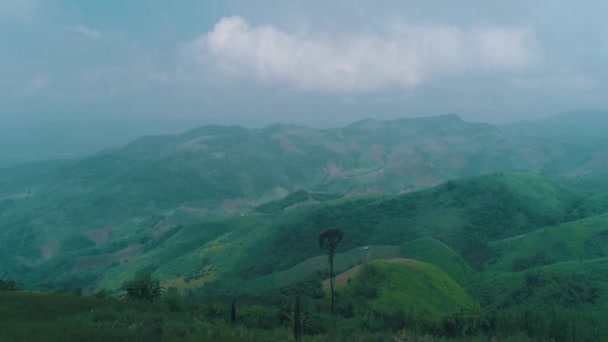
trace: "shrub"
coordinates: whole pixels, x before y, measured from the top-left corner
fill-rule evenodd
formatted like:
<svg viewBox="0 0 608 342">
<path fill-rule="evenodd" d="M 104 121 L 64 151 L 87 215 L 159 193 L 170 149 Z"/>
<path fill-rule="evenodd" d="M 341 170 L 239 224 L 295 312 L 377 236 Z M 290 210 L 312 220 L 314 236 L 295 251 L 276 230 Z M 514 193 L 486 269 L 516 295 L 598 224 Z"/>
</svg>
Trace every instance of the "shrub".
<svg viewBox="0 0 608 342">
<path fill-rule="evenodd" d="M 135 300 L 145 301 L 149 302 L 153 302 L 160 299 L 163 293 L 162 288 L 158 280 L 153 280 L 150 273 L 148 273 L 135 280 L 130 281 L 126 283 L 127 298 Z"/>
<path fill-rule="evenodd" d="M 6 278 L 6 275 L 3 275 L 0 279 L 0 291 L 16 291 L 20 290 L 18 285 L 16 281 L 11 278 Z"/>
</svg>

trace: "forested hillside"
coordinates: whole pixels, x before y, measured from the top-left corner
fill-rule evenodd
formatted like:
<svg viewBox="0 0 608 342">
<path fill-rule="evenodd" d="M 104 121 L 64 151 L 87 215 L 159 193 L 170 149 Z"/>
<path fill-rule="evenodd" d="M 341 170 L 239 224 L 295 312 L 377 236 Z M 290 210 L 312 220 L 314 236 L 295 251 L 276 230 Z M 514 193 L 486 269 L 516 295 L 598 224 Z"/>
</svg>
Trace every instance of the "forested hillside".
<svg viewBox="0 0 608 342">
<path fill-rule="evenodd" d="M 261 321 L 246 323 L 276 329 L 290 320 L 281 313 L 297 293 L 304 299 L 310 317 L 310 335 L 330 333 L 327 302 L 327 257 L 319 246 L 319 236 L 325 230 L 338 227 L 343 233 L 334 258 L 337 277 L 335 324 L 346 337 L 348 329 L 358 325 L 373 333 L 413 329 L 421 333 L 463 338 L 471 334 L 522 333 L 524 337 L 561 339 L 549 327 L 575 316 L 591 320 L 570 322 L 573 336 L 599 336 L 607 328 L 597 323 L 590 333 L 589 324 L 603 318 L 608 291 L 607 192 L 595 184 L 608 184 L 602 144 L 597 140 L 575 141 L 531 134 L 527 124 L 505 128 L 467 123 L 452 115 L 432 118 L 383 121 L 364 120 L 340 129 L 317 130 L 279 124 L 255 131 L 235 126 L 206 126 L 179 135 L 143 137 L 117 150 L 75 160 L 26 164 L 0 169 L 0 243 L 1 271 L 20 287 L 32 291 L 122 296 L 134 279 L 153 279 L 178 302 L 187 298 L 205 301 L 207 318 L 226 320 L 210 303 L 224 307 L 232 300 L 245 301 Z M 550 326 L 518 330 L 526 319 Z M 23 300 L 48 300 L 25 296 Z M 198 334 L 186 331 L 184 337 Z"/>
</svg>

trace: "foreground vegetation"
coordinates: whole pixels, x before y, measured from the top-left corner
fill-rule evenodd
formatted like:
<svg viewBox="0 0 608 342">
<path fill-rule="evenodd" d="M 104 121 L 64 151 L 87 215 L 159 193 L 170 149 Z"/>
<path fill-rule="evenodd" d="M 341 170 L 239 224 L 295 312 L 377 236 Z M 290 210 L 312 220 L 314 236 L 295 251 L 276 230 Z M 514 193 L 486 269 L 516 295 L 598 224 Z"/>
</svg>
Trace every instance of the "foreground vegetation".
<svg viewBox="0 0 608 342">
<path fill-rule="evenodd" d="M 51 294 L 10 291 L 0 291 L 0 340 L 7 341 L 254 341 L 286 341 L 294 339 L 294 296 L 272 292 L 261 296 L 214 296 L 187 298 L 169 292 L 154 302 L 133 299 L 98 296 L 89 297 L 70 294 Z M 541 298 L 527 297 L 518 304 L 496 310 L 474 301 L 447 312 L 422 310 L 416 310 L 427 305 L 422 301 L 387 302 L 394 295 L 400 298 L 398 289 L 376 287 L 377 280 L 404 275 L 377 264 L 364 269 L 365 277 L 372 275 L 372 281 L 364 281 L 338 291 L 336 315 L 330 314 L 328 297 L 314 298 L 303 296 L 300 322 L 304 341 L 485 341 L 489 340 L 512 341 L 598 341 L 608 335 L 608 309 L 583 301 L 574 304 L 541 302 Z M 530 280 L 529 291 L 537 291 L 535 280 Z M 231 313 L 231 301 L 235 301 L 234 322 Z"/>
</svg>

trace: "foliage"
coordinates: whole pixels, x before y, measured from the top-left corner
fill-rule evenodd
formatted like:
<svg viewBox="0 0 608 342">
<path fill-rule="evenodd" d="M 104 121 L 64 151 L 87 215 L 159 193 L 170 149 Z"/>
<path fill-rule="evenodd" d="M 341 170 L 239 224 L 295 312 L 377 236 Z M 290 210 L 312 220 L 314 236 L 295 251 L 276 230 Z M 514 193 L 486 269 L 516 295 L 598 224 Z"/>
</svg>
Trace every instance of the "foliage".
<svg viewBox="0 0 608 342">
<path fill-rule="evenodd" d="M 377 318 L 381 318 L 386 322 L 392 322 L 394 329 L 399 330 L 404 327 L 407 320 L 413 317 L 423 317 L 427 320 L 437 322 L 443 315 L 450 314 L 470 305 L 472 301 L 465 290 L 441 270 L 429 264 L 407 259 L 395 259 L 386 261 L 374 261 L 364 264 L 357 273 L 353 273 L 348 281 L 340 283 L 337 293 L 340 304 L 336 311 L 347 317 L 365 317 L 372 315 Z M 386 324 L 380 324 L 383 328 Z"/>
<path fill-rule="evenodd" d="M 4 274 L 0 280 L 0 291 L 16 291 L 20 290 L 20 289 L 16 281 L 11 278 L 6 276 L 6 274 Z"/>
<path fill-rule="evenodd" d="M 127 282 L 125 287 L 126 293 L 126 297 L 133 300 L 145 301 L 150 303 L 158 300 L 162 297 L 163 293 L 163 289 L 160 285 L 160 282 L 157 280 L 153 280 L 151 274 L 147 273 L 137 279 Z"/>
<path fill-rule="evenodd" d="M 328 256 L 328 260 L 330 272 L 330 279 L 329 277 L 331 296 L 331 308 L 332 314 L 334 311 L 334 287 L 335 283 L 334 272 L 334 261 L 335 251 L 340 242 L 342 241 L 344 233 L 339 229 L 328 229 L 320 234 L 318 239 L 320 247 L 325 250 Z"/>
</svg>

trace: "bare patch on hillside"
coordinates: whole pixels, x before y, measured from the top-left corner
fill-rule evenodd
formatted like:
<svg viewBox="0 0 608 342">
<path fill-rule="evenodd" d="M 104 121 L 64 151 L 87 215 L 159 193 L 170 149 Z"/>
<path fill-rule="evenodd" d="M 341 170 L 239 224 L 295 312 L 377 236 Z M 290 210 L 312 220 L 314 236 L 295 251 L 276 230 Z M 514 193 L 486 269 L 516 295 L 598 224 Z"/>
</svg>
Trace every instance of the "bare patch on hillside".
<svg viewBox="0 0 608 342">
<path fill-rule="evenodd" d="M 383 165 L 385 162 L 385 156 L 387 152 L 387 147 L 384 145 L 373 145 L 369 147 L 369 156 L 372 162 Z"/>
<path fill-rule="evenodd" d="M 249 201 L 243 198 L 238 198 L 234 199 L 225 199 L 222 205 L 222 210 L 227 214 L 231 214 L 246 210 L 250 205 Z"/>
<path fill-rule="evenodd" d="M 160 238 L 169 231 L 176 226 L 170 219 L 165 219 L 155 225 L 153 230 L 151 233 L 153 239 L 156 240 Z"/>
<path fill-rule="evenodd" d="M 37 268 L 42 262 L 42 260 L 37 261 L 21 256 L 16 256 L 15 258 L 19 266 L 24 266 L 28 268 Z"/>
<path fill-rule="evenodd" d="M 69 274 L 75 274 L 87 272 L 92 270 L 108 268 L 112 265 L 127 262 L 142 254 L 141 249 L 144 246 L 140 244 L 132 244 L 121 250 L 114 253 L 86 256 L 81 256 L 76 258 L 75 263 Z"/>
<path fill-rule="evenodd" d="M 337 164 L 334 160 L 332 160 L 327 162 L 324 168 L 325 173 L 330 177 L 333 177 L 339 175 L 341 171 Z"/>
<path fill-rule="evenodd" d="M 49 241 L 45 243 L 42 247 L 42 253 L 43 259 L 48 260 L 54 257 L 57 253 L 58 248 L 58 244 L 56 240 L 52 241 Z"/>
<path fill-rule="evenodd" d="M 309 197 L 310 198 L 305 201 L 301 201 L 303 202 L 296 203 L 285 208 L 284 211 L 286 211 L 298 208 L 304 206 L 315 204 L 320 202 Z"/>
<path fill-rule="evenodd" d="M 300 149 L 294 144 L 286 137 L 279 134 L 274 134 L 276 135 L 272 135 L 272 138 L 278 141 L 281 148 L 284 150 L 300 155 L 306 155 L 306 153 Z"/>
<path fill-rule="evenodd" d="M 97 229 L 89 230 L 83 233 L 83 236 L 92 241 L 97 246 L 105 243 L 108 241 L 109 235 L 113 230 L 113 228 L 109 226 L 108 226 L 101 228 Z"/>
<path fill-rule="evenodd" d="M 182 206 L 177 209 L 177 210 L 187 213 L 199 213 L 204 211 L 206 209 L 195 207 L 186 206 Z"/>
<path fill-rule="evenodd" d="M 210 135 L 212 136 L 201 136 L 188 141 L 181 144 L 176 147 L 177 150 L 190 150 L 194 149 L 196 150 L 200 150 L 204 149 L 204 145 L 198 144 L 201 142 L 210 140 L 215 139 L 218 137 L 216 136 Z"/>
<path fill-rule="evenodd" d="M 33 196 L 33 191 L 29 190 L 27 191 L 25 191 L 17 193 L 4 195 L 0 195 L 0 200 L 17 199 L 21 199 Z"/>
</svg>

